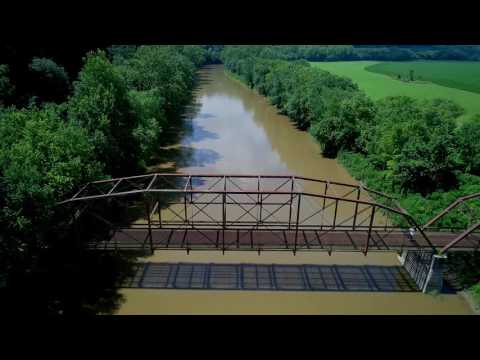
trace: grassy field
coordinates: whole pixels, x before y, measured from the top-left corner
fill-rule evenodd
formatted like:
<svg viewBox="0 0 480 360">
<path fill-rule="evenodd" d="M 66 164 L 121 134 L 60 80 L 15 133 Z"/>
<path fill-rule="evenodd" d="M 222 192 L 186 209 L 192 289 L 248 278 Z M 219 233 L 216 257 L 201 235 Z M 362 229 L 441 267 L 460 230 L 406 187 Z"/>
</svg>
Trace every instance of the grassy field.
<svg viewBox="0 0 480 360">
<path fill-rule="evenodd" d="M 413 62 L 383 62 L 366 67 L 366 71 L 388 75 L 395 79 L 400 75 L 403 79 L 408 78 L 412 69 L 414 76 L 414 80 L 431 82 L 440 85 L 472 92 L 480 93 L 480 62 L 437 61 L 415 61 Z"/>
<path fill-rule="evenodd" d="M 357 61 L 353 62 L 316 62 L 312 65 L 338 75 L 348 77 L 358 84 L 361 89 L 374 99 L 378 99 L 390 96 L 394 96 L 403 95 L 421 99 L 444 98 L 449 99 L 456 102 L 465 109 L 465 114 L 460 117 L 457 121 L 461 122 L 475 114 L 480 114 L 480 94 L 455 88 L 440 85 L 433 83 L 407 82 L 395 79 L 390 76 L 369 71 L 365 68 L 384 63 L 372 61 Z M 465 73 L 462 73 L 461 80 L 466 77 Z M 446 64 L 446 62 L 441 63 Z"/>
</svg>

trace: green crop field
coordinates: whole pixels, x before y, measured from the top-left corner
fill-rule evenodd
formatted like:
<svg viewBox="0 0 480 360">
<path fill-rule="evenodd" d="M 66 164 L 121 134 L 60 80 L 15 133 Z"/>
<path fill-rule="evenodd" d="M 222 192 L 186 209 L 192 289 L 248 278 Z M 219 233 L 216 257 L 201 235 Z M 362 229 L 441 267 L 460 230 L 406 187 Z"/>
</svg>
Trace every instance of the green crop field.
<svg viewBox="0 0 480 360">
<path fill-rule="evenodd" d="M 366 67 L 367 71 L 388 75 L 396 79 L 400 76 L 404 79 L 409 79 L 410 71 L 413 71 L 413 75 L 414 81 L 426 81 L 449 87 L 473 92 L 480 93 L 480 62 L 450 61 L 414 61 L 412 62 L 383 62 Z"/>
<path fill-rule="evenodd" d="M 418 72 L 425 81 L 419 81 L 407 82 L 402 80 L 398 80 L 390 75 L 381 74 L 369 71 L 372 67 L 390 63 L 371 61 L 354 61 L 352 62 L 319 62 L 311 63 L 315 66 L 335 74 L 351 78 L 363 90 L 374 99 L 378 99 L 390 96 L 394 96 L 403 95 L 421 99 L 444 98 L 454 101 L 465 109 L 465 114 L 457 120 L 461 122 L 475 114 L 480 114 L 480 94 L 458 88 L 444 86 L 438 84 L 439 80 L 437 76 L 437 83 L 427 82 L 427 78 L 433 78 L 434 69 L 429 72 Z M 447 72 L 447 64 L 454 64 L 447 78 L 452 79 L 455 71 L 459 72 L 458 80 L 451 80 L 450 85 L 455 81 L 463 84 L 472 83 L 471 80 L 467 80 L 467 72 L 459 66 L 465 63 L 446 62 L 441 62 L 433 67 L 438 75 L 441 64 Z M 431 64 L 434 62 L 415 62 L 415 64 Z M 408 69 L 402 75 L 407 75 L 410 69 Z M 478 63 L 477 74 L 480 69 L 480 63 Z M 478 85 L 480 88 L 480 79 L 477 78 Z M 416 72 L 414 69 L 414 77 Z"/>
</svg>

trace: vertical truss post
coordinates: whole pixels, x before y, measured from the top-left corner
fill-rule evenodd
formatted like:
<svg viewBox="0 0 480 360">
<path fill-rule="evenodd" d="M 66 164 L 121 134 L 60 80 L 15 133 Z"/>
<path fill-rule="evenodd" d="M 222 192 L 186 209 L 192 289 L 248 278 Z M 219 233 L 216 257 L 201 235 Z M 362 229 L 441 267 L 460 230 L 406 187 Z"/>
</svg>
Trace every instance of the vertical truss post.
<svg viewBox="0 0 480 360">
<path fill-rule="evenodd" d="M 356 222 L 357 218 L 358 210 L 359 203 L 357 201 L 355 204 L 354 214 L 353 223 L 353 231 L 355 231 L 356 226 Z M 360 198 L 360 187 L 358 187 L 357 190 L 357 198 L 355 199 L 359 200 Z"/>
<path fill-rule="evenodd" d="M 297 210 L 296 219 L 296 227 L 295 236 L 294 249 L 293 251 L 294 255 L 296 254 L 298 238 L 299 223 L 299 219 L 301 206 L 301 193 L 299 193 L 298 196 Z"/>
<path fill-rule="evenodd" d="M 259 205 L 259 209 L 257 223 L 257 230 L 262 220 L 262 210 L 263 196 L 260 192 L 260 176 L 258 176 L 257 191 L 258 191 L 257 198 L 257 202 Z"/>
<path fill-rule="evenodd" d="M 186 228 L 188 225 L 187 208 L 187 193 L 185 189 L 184 192 L 184 223 Z"/>
<path fill-rule="evenodd" d="M 323 216 L 322 219 L 322 223 L 320 227 L 320 230 L 324 229 L 323 228 L 323 220 L 325 216 L 325 212 L 324 214 L 326 202 L 326 198 L 324 197 L 323 201 L 322 212 L 321 212 Z M 329 181 L 325 182 L 325 187 L 324 194 L 326 197 L 328 190 L 328 182 Z"/>
<path fill-rule="evenodd" d="M 189 176 L 189 181 L 190 189 L 192 192 L 190 194 L 190 202 L 193 203 L 193 193 L 192 178 L 193 177 Z M 192 220 L 193 222 L 193 217 Z"/>
<path fill-rule="evenodd" d="M 291 178 L 291 188 L 289 212 L 288 229 L 289 231 L 291 228 L 291 220 L 292 210 L 293 198 L 294 182 L 295 178 L 293 175 Z"/>
<path fill-rule="evenodd" d="M 384 231 L 387 232 L 388 224 L 389 219 L 387 213 L 383 211 L 380 213 L 383 214 L 385 218 L 385 224 Z"/>
<path fill-rule="evenodd" d="M 370 220 L 368 232 L 366 245 L 364 255 L 366 256 L 368 251 L 370 239 L 371 237 L 371 232 L 374 220 L 375 213 L 376 207 L 374 206 L 372 206 L 372 210 Z"/>
<path fill-rule="evenodd" d="M 189 223 L 188 219 L 187 206 L 187 190 L 191 180 L 191 176 L 189 176 L 185 184 L 184 189 L 184 212 L 185 218 L 184 223 L 185 221 L 185 226 L 188 227 L 188 223 Z M 192 203 L 192 192 L 190 192 L 190 203 Z M 192 210 L 192 228 L 193 226 L 193 214 L 194 216 L 193 208 Z"/>
<path fill-rule="evenodd" d="M 162 222 L 161 211 L 160 200 L 160 196 L 158 196 L 158 210 L 159 226 L 160 230 L 162 227 Z"/>
<path fill-rule="evenodd" d="M 226 177 L 224 177 L 224 189 L 222 199 L 223 208 L 222 215 L 222 248 L 224 252 L 225 246 L 225 238 L 226 218 Z"/>
<path fill-rule="evenodd" d="M 153 255 L 154 251 L 153 244 L 152 231 L 151 227 L 151 223 L 150 214 L 151 216 L 150 210 L 150 206 L 148 196 L 145 196 L 144 201 L 145 199 L 146 215 L 147 215 L 148 231 L 149 242 L 151 254 Z"/>
<path fill-rule="evenodd" d="M 224 251 L 225 245 L 225 237 L 226 219 L 226 193 L 224 190 L 224 192 L 222 195 L 222 202 L 223 206 L 222 213 L 222 248 Z"/>
<path fill-rule="evenodd" d="M 333 222 L 333 229 L 335 229 L 336 223 L 337 214 L 338 210 L 338 205 L 339 201 L 337 198 L 335 201 L 335 206 Z"/>
</svg>

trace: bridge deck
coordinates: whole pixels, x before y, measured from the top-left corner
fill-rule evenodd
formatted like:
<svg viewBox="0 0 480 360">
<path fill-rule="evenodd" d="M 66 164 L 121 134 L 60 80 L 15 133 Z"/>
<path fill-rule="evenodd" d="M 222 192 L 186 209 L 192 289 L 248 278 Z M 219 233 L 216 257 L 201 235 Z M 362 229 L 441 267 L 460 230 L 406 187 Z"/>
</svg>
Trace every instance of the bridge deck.
<svg viewBox="0 0 480 360">
<path fill-rule="evenodd" d="M 285 231 L 281 230 L 269 231 L 225 230 L 219 229 L 209 230 L 187 229 L 152 229 L 152 249 L 193 249 L 258 250 L 293 250 L 295 246 L 295 231 Z M 323 232 L 319 230 L 304 230 L 298 232 L 296 250 L 350 251 L 364 251 L 367 243 L 368 232 L 338 231 Z M 410 248 L 414 249 L 425 248 L 431 249 L 422 239 L 416 236 L 412 242 L 406 233 L 398 232 L 372 231 L 369 243 L 369 251 L 390 251 Z M 89 248 L 104 249 L 134 249 L 150 248 L 150 242 L 148 229 L 125 229 L 114 231 L 109 241 L 103 241 L 90 244 Z M 457 237 L 458 233 L 440 232 L 428 233 L 428 235 L 434 246 L 440 248 L 448 244 Z M 476 233 L 457 245 L 456 250 L 469 250 L 478 248 L 480 238 L 480 234 Z"/>
</svg>

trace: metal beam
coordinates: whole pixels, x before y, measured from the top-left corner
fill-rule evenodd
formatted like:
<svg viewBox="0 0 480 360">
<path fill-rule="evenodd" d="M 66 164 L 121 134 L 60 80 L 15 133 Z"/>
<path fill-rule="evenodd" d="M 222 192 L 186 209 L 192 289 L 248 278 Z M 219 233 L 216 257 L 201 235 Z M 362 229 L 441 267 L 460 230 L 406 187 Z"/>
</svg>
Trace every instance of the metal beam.
<svg viewBox="0 0 480 360">
<path fill-rule="evenodd" d="M 472 233 L 479 228 L 480 228 L 480 223 L 476 223 L 468 229 L 466 230 L 451 242 L 445 246 L 440 250 L 440 254 L 444 254 L 445 253 L 450 249 L 463 240 Z"/>
</svg>

